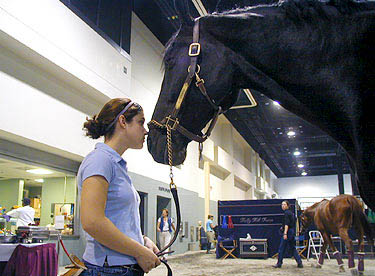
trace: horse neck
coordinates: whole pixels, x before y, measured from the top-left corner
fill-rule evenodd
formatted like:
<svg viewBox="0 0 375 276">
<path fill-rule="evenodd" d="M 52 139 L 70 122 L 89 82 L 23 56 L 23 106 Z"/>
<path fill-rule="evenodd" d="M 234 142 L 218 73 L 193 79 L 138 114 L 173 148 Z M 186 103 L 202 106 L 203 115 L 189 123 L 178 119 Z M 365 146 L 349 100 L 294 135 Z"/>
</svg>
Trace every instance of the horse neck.
<svg viewBox="0 0 375 276">
<path fill-rule="evenodd" d="M 304 212 L 305 215 L 311 218 L 313 218 L 315 214 L 317 209 L 321 204 L 325 202 L 325 200 L 322 200 L 322 201 L 315 203 L 311 206 L 307 208 Z"/>
<path fill-rule="evenodd" d="M 339 56 L 346 60 L 350 59 L 353 41 L 366 31 L 372 24 L 366 21 L 355 24 L 357 15 L 350 16 L 338 15 L 333 21 L 326 18 L 300 19 L 293 18 L 275 4 L 270 6 L 256 7 L 252 9 L 253 13 L 214 15 L 202 18 L 202 28 L 216 40 L 229 48 L 258 69 L 285 87 L 298 87 L 299 92 L 304 87 L 311 93 L 313 84 L 321 89 L 324 82 L 318 84 L 318 78 L 295 78 L 302 73 L 313 75 L 319 73 L 323 64 L 335 64 Z"/>
</svg>

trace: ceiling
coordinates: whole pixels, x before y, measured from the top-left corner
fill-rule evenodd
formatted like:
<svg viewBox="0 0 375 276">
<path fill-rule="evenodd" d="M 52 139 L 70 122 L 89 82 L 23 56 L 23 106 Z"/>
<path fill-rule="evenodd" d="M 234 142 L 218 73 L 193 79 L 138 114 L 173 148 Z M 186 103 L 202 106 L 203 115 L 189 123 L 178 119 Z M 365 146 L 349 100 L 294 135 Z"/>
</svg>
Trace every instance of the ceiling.
<svg viewBox="0 0 375 276">
<path fill-rule="evenodd" d="M 34 181 L 37 179 L 57 177 L 63 177 L 68 176 L 64 173 L 52 170 L 47 168 L 51 173 L 47 174 L 36 174 L 28 172 L 26 170 L 35 169 L 46 169 L 38 166 L 26 164 L 27 163 L 18 162 L 6 159 L 0 158 L 0 180 L 15 179 L 23 179 L 26 186 L 42 186 L 41 182 Z"/>
<path fill-rule="evenodd" d="M 274 104 L 272 100 L 257 91 L 251 91 L 258 104 L 255 108 L 235 109 L 229 110 L 225 115 L 237 130 L 267 164 L 277 177 L 291 177 L 300 176 L 304 171 L 308 176 L 331 175 L 337 174 L 339 168 L 344 173 L 349 173 L 349 167 L 347 161 L 342 152 L 341 147 L 327 134 L 279 106 Z M 174 8 L 173 0 L 135 0 L 133 9 L 137 15 L 164 45 L 178 28 L 178 22 Z M 240 1 L 226 0 L 197 0 L 210 12 L 219 11 L 261 3 L 270 3 L 273 1 L 261 0 L 244 0 Z M 191 14 L 195 17 L 200 16 L 191 0 L 177 0 L 186 1 L 189 5 Z M 245 94 L 241 94 L 236 105 L 249 104 Z M 294 131 L 296 135 L 288 136 L 288 131 Z M 299 157 L 294 155 L 294 151 L 300 151 Z M 304 168 L 299 168 L 297 164 L 302 164 Z"/>
</svg>

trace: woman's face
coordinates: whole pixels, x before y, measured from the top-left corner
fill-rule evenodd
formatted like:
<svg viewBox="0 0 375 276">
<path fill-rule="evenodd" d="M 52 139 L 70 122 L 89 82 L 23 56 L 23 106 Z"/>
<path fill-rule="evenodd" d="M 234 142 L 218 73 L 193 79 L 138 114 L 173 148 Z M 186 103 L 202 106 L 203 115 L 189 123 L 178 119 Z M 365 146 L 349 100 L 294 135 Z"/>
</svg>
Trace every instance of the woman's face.
<svg viewBox="0 0 375 276">
<path fill-rule="evenodd" d="M 162 216 L 165 217 L 169 216 L 168 215 L 168 212 L 165 210 L 162 211 Z"/>
<path fill-rule="evenodd" d="M 288 208 L 288 206 L 286 202 L 282 202 L 282 205 L 281 206 L 283 210 L 287 210 Z"/>
<path fill-rule="evenodd" d="M 126 135 L 126 139 L 127 147 L 129 148 L 136 149 L 140 149 L 142 148 L 145 141 L 145 137 L 148 133 L 144 126 L 145 120 L 143 111 L 142 111 L 135 116 L 134 116 L 131 122 L 127 123 Z"/>
</svg>

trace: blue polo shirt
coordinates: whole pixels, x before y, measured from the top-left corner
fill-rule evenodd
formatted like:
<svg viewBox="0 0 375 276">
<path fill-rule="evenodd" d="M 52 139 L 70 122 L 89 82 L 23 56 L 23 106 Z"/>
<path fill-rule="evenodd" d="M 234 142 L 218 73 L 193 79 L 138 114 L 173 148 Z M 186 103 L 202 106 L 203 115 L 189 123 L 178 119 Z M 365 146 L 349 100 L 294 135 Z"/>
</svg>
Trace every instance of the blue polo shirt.
<svg viewBox="0 0 375 276">
<path fill-rule="evenodd" d="M 139 210 L 140 198 L 138 193 L 135 189 L 128 174 L 126 162 L 114 149 L 103 143 L 98 143 L 93 151 L 88 154 L 81 164 L 78 172 L 77 181 L 80 195 L 83 181 L 89 177 L 97 175 L 105 178 L 109 184 L 105 212 L 106 217 L 124 234 L 143 245 L 143 239 L 141 231 Z M 136 261 L 134 257 L 117 252 L 101 244 L 84 231 L 87 243 L 83 258 L 86 262 L 103 267 L 106 256 L 109 266 L 135 264 Z M 99 222 L 98 227 L 102 227 Z"/>
<path fill-rule="evenodd" d="M 211 224 L 214 222 L 210 219 L 208 219 L 206 223 L 206 231 L 213 231 L 212 227 L 211 229 Z"/>
</svg>

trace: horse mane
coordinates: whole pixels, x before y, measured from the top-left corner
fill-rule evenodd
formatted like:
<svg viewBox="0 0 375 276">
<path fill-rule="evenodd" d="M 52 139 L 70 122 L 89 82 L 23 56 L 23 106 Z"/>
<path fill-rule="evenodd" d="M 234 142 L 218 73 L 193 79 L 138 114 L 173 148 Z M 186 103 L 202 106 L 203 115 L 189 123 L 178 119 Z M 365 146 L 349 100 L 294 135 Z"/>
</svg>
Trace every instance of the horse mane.
<svg viewBox="0 0 375 276">
<path fill-rule="evenodd" d="M 300 22 L 309 22 L 313 21 L 317 22 L 322 19 L 331 20 L 340 16 L 351 15 L 363 11 L 375 11 L 375 2 L 364 0 L 326 0 L 328 1 L 320 0 L 279 0 L 279 2 L 271 4 L 262 4 L 240 8 L 236 8 L 228 11 L 220 12 L 215 12 L 202 17 L 202 18 L 232 16 L 245 17 L 256 15 L 257 13 L 255 9 L 264 8 L 279 8 L 275 12 L 279 11 L 284 13 L 287 19 L 291 20 L 297 23 Z M 165 45 L 165 49 L 163 55 L 162 69 L 164 70 L 167 54 L 177 37 L 183 30 L 183 25 L 181 25 L 178 31 L 177 30 Z M 267 12 L 263 15 L 267 17 Z M 272 11 L 270 15 L 274 14 Z"/>
<path fill-rule="evenodd" d="M 324 199 L 320 201 L 315 203 L 312 205 L 308 207 L 304 210 L 304 213 L 308 216 L 315 212 L 315 209 L 323 202 L 329 201 L 326 199 Z"/>
<path fill-rule="evenodd" d="M 262 4 L 254 6 L 250 6 L 242 8 L 238 8 L 218 13 L 214 13 L 211 15 L 240 15 L 245 16 L 252 13 L 254 9 L 270 7 L 278 7 L 285 11 L 286 15 L 291 19 L 293 18 L 304 19 L 318 19 L 322 17 L 331 18 L 332 16 L 352 14 L 357 12 L 370 10 L 374 10 L 375 4 L 369 1 L 341 0 L 331 0 L 327 1 L 319 0 L 281 0 L 277 3 L 271 4 Z"/>
</svg>

